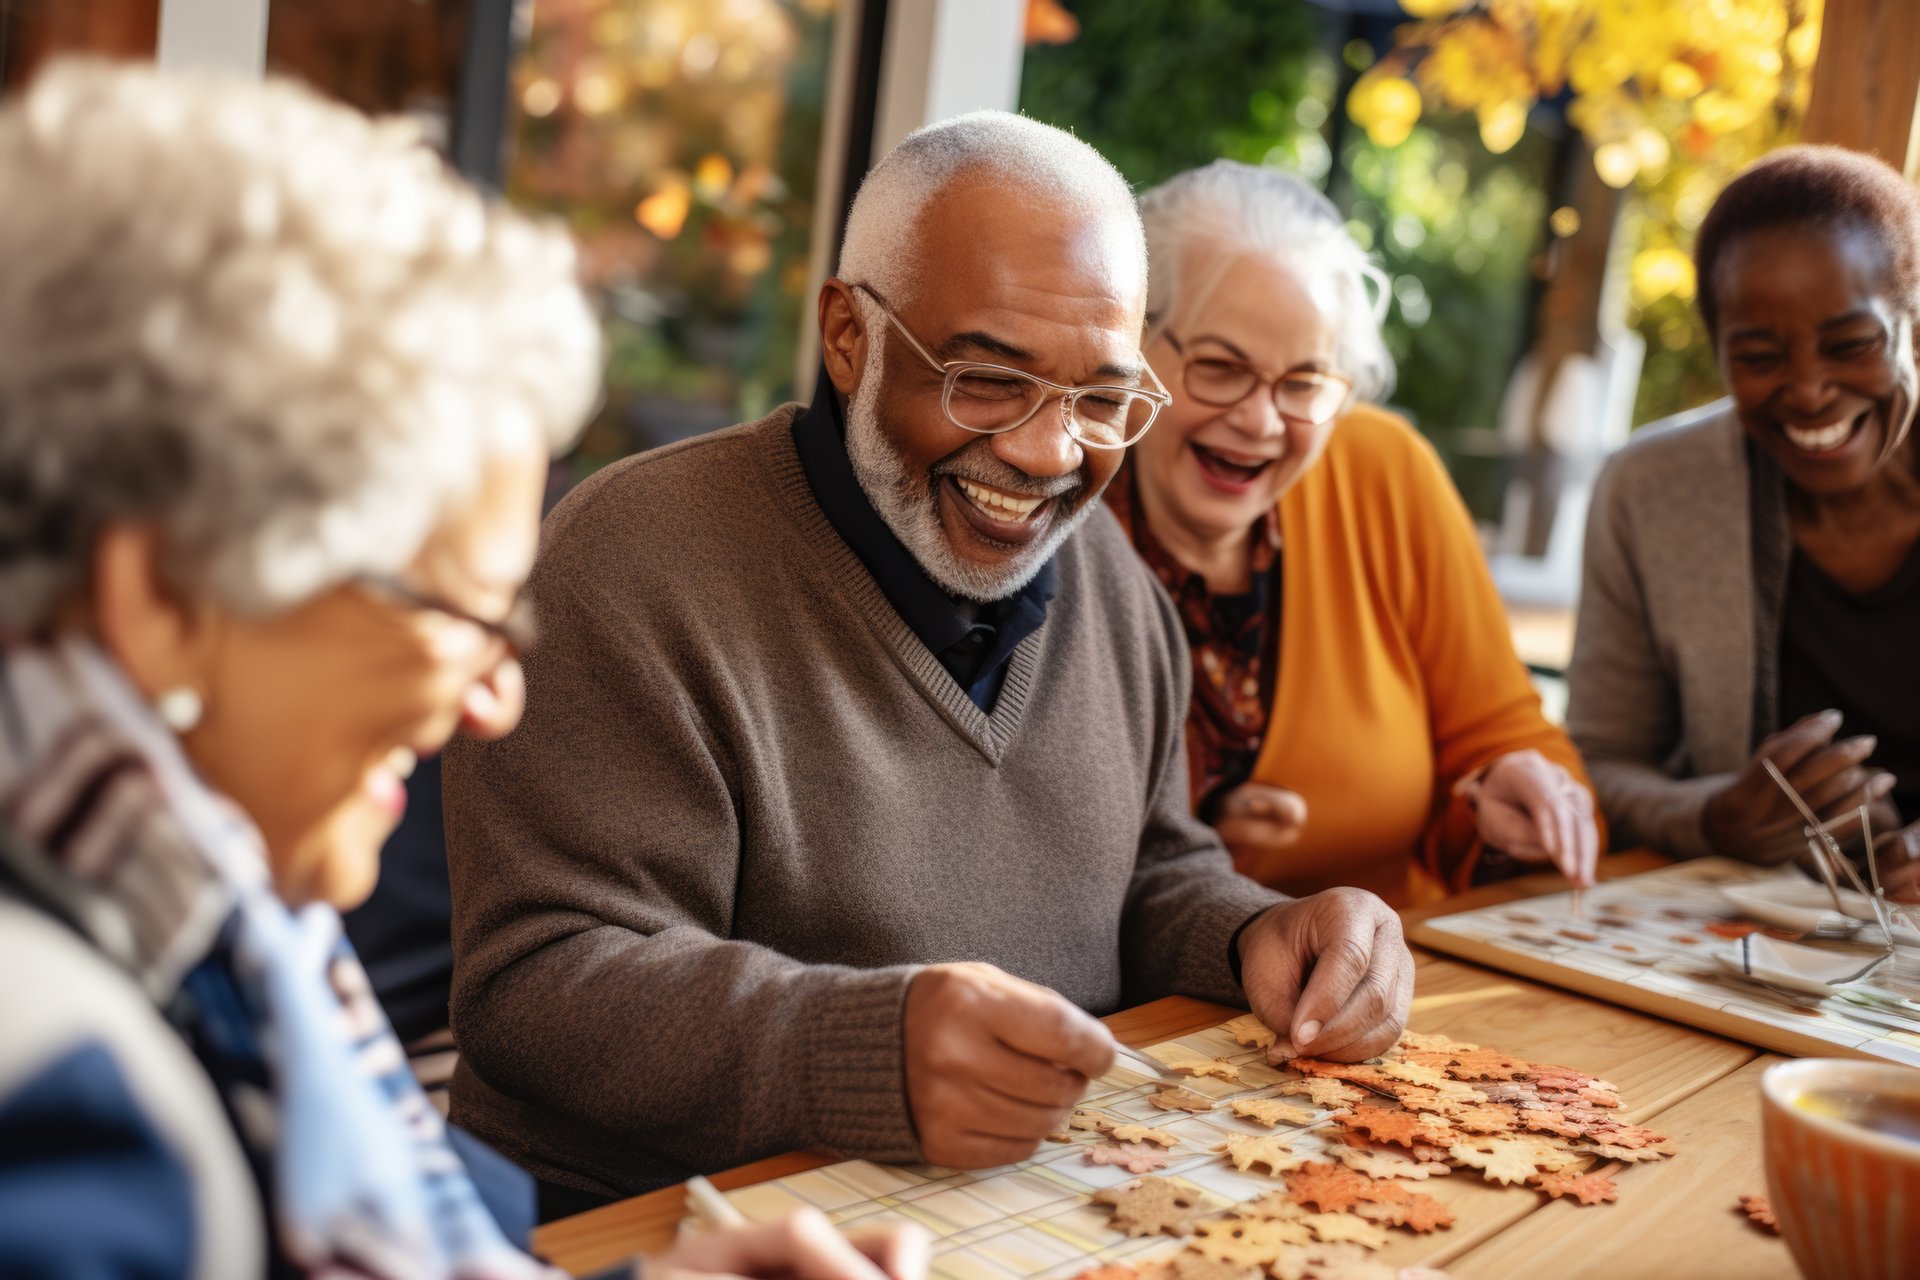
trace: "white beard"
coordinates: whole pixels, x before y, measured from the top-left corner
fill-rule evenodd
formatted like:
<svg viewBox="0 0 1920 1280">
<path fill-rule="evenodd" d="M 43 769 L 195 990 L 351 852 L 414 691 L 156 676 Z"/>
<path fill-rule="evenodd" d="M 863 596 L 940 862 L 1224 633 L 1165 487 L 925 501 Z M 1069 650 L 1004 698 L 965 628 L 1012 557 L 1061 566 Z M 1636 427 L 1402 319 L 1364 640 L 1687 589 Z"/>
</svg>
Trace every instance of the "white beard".
<svg viewBox="0 0 1920 1280">
<path fill-rule="evenodd" d="M 951 595 L 981 603 L 1009 598 L 1030 583 L 1068 537 L 1091 514 L 1097 504 L 1086 500 L 1066 519 L 1056 514 L 1046 534 L 997 569 L 971 563 L 954 552 L 940 516 L 934 476 L 914 477 L 883 431 L 878 408 L 883 364 L 882 343 L 870 342 L 860 385 L 848 408 L 846 440 L 850 461 L 858 483 L 881 518 L 931 579 Z M 1084 484 L 1076 475 L 1042 483 L 993 456 L 987 436 L 938 463 L 938 475 L 956 475 L 1014 492 L 1059 497 L 1071 494 Z"/>
</svg>

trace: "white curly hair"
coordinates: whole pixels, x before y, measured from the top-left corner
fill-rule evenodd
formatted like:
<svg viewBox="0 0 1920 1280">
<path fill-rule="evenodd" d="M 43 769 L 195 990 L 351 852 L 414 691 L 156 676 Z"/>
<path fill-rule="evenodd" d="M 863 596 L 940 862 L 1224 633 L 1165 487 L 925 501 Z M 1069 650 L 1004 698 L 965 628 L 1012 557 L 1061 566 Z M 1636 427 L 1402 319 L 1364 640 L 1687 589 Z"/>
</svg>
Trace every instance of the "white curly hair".
<svg viewBox="0 0 1920 1280">
<path fill-rule="evenodd" d="M 1298 178 L 1278 170 L 1222 159 L 1181 173 L 1144 192 L 1138 199 L 1152 266 L 1148 306 L 1149 332 L 1154 334 L 1201 308 L 1240 255 L 1261 255 L 1330 283 L 1340 308 L 1335 360 L 1341 373 L 1353 380 L 1355 398 L 1379 401 L 1394 386 L 1395 368 L 1381 331 L 1389 299 L 1387 276 L 1352 238 L 1338 209 L 1326 196 Z"/>
<path fill-rule="evenodd" d="M 449 504 L 474 489 L 489 454 L 535 435 L 554 451 L 573 439 L 599 392 L 599 328 L 576 281 L 575 252 L 566 234 L 485 199 L 451 173 L 408 123 L 370 120 L 298 86 L 77 60 L 50 67 L 0 113 L 0 444 L 0 631 L 42 629 L 83 584 L 96 537 L 112 522 L 149 522 L 161 532 L 162 572 L 175 590 L 256 615 L 288 607 L 359 574 L 398 572 L 411 561 Z"/>
</svg>

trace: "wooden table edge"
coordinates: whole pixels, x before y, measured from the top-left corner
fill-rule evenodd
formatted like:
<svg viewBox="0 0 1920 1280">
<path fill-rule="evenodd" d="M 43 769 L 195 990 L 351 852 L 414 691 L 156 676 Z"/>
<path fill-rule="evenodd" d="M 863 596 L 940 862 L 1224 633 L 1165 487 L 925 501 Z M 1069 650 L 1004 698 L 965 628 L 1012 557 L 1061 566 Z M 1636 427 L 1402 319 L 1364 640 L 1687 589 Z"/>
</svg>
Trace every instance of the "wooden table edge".
<svg viewBox="0 0 1920 1280">
<path fill-rule="evenodd" d="M 654 1251 L 671 1243 L 674 1226 L 687 1215 L 685 1185 L 677 1184 L 542 1225 L 534 1230 L 534 1252 L 576 1275 L 610 1265 L 633 1253 Z M 1130 1047 L 1144 1047 L 1207 1029 L 1246 1011 L 1184 996 L 1169 996 L 1101 1018 L 1119 1041 Z M 783 1154 L 711 1174 L 710 1181 L 720 1190 L 732 1190 L 839 1163 L 844 1157 L 804 1152 Z M 617 1248 L 607 1248 L 609 1239 L 621 1241 Z M 584 1256 L 585 1261 L 566 1261 Z"/>
</svg>

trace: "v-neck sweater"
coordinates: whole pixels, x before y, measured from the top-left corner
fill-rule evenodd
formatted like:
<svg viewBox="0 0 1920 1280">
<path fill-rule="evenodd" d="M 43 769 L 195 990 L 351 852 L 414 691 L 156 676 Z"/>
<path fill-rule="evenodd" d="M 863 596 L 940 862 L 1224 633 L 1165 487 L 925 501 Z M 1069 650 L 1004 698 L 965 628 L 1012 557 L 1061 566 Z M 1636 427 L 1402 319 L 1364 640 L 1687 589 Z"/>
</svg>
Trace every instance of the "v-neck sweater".
<svg viewBox="0 0 1920 1280">
<path fill-rule="evenodd" d="M 816 503 L 791 440 L 792 405 L 766 419 L 641 455 L 598 472 L 550 515 L 531 588 L 544 633 L 527 658 L 528 714 L 508 739 L 450 749 L 444 776 L 456 954 L 453 1017 L 463 1056 L 452 1094 L 455 1117 L 550 1182 L 616 1195 L 796 1148 L 901 1162 L 920 1156 L 905 1093 L 902 1023 L 907 985 L 924 964 L 984 960 L 1099 1013 L 1170 993 L 1243 1003 L 1229 952 L 1236 931 L 1281 897 L 1235 874 L 1212 832 L 1188 814 L 1182 729 L 1189 689 L 1179 620 L 1108 514 L 1099 511 L 1056 552 L 1057 587 L 1044 624 L 1017 647 L 991 715 L 980 710 L 906 624 Z"/>
</svg>

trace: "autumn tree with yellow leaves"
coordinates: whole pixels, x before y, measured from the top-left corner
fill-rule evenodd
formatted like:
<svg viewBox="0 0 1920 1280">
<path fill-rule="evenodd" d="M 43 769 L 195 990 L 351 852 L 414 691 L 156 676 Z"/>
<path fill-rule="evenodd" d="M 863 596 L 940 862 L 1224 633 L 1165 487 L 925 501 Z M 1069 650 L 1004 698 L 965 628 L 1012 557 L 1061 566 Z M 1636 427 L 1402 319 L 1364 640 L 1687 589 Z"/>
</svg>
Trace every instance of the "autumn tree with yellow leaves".
<svg viewBox="0 0 1920 1280">
<path fill-rule="evenodd" d="M 1590 147 L 1594 168 L 1607 186 L 1632 192 L 1623 229 L 1631 247 L 1630 316 L 1649 342 L 1638 415 L 1643 421 L 1715 394 L 1710 354 L 1691 306 L 1696 284 L 1687 248 L 1713 197 L 1737 171 L 1769 150 L 1792 140 L 1806 109 L 1819 39 L 1823 0 L 1401 0 L 1414 20 L 1398 31 L 1394 48 L 1352 86 L 1346 110 L 1377 145 L 1397 146 L 1428 110 L 1472 115 L 1484 146 L 1498 155 L 1516 144 L 1537 104 L 1563 102 L 1567 118 Z"/>
</svg>

